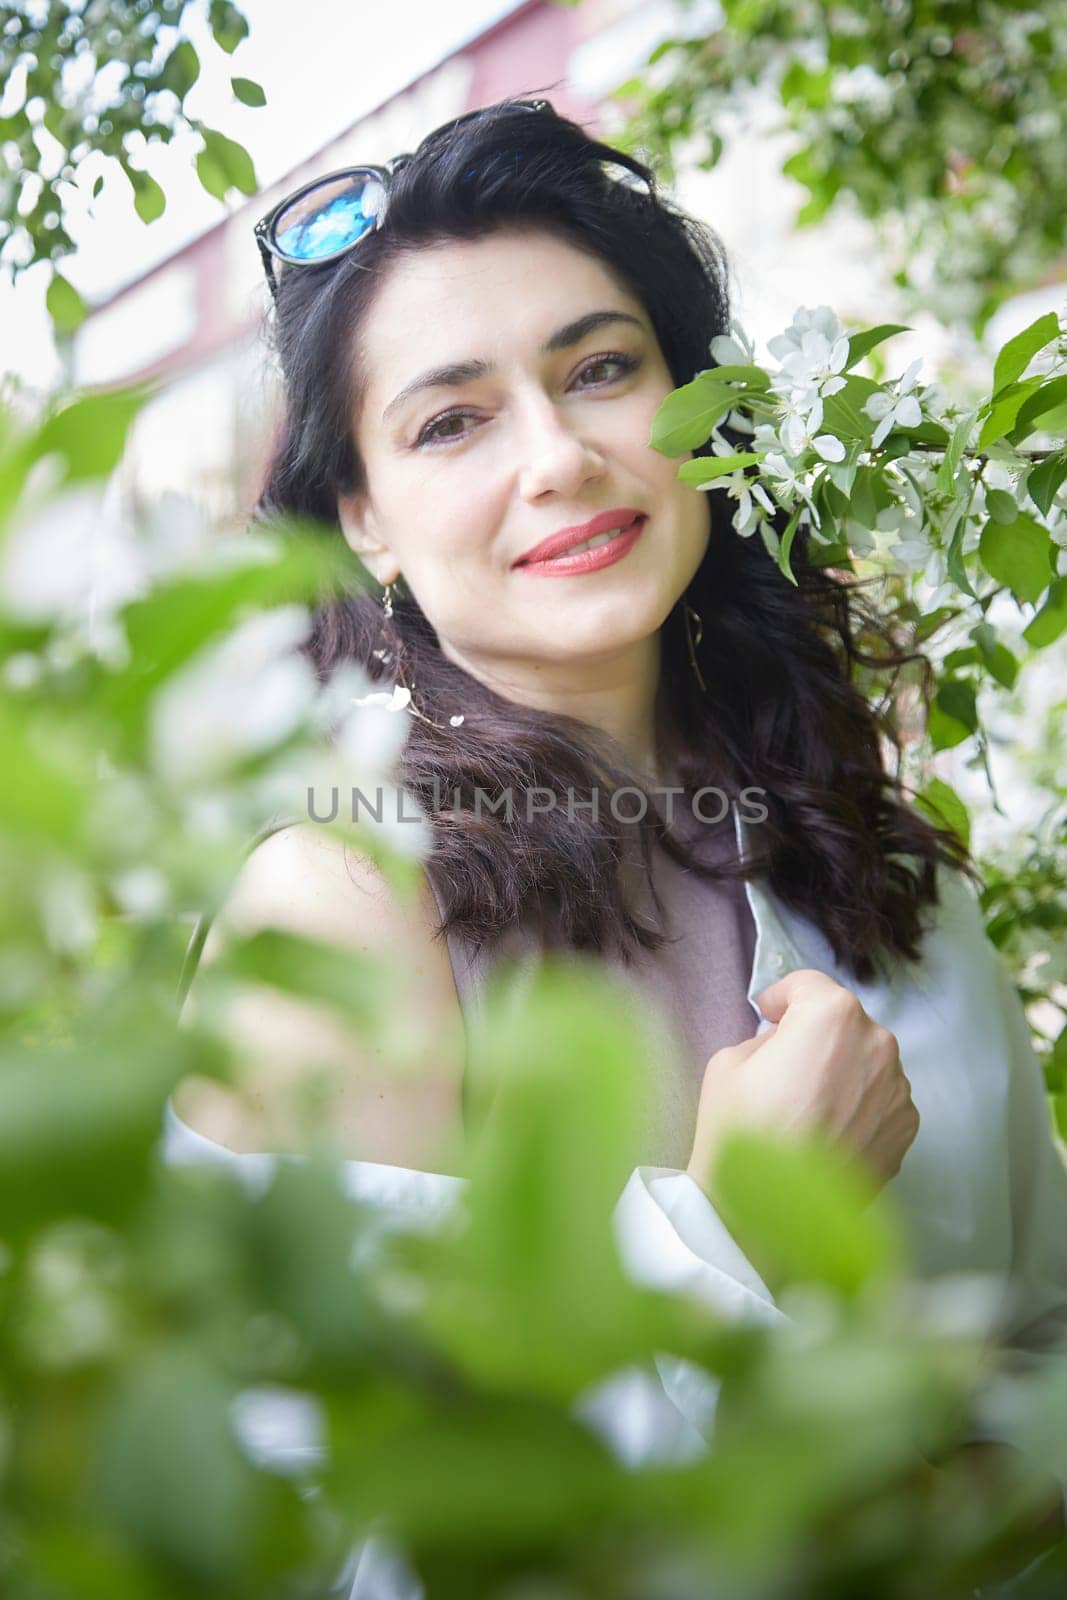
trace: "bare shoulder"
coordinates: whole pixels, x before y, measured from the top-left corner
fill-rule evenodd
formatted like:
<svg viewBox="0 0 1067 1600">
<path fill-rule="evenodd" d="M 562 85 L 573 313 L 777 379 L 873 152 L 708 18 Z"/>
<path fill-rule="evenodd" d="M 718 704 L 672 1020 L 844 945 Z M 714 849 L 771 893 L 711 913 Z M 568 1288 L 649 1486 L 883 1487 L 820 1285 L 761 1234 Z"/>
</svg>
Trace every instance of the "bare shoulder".
<svg viewBox="0 0 1067 1600">
<path fill-rule="evenodd" d="M 445 945 L 432 937 L 437 924 L 436 902 L 424 873 L 419 894 L 410 902 L 397 892 L 372 859 L 314 823 L 288 825 L 267 837 L 247 858 L 208 939 L 203 957 L 208 960 L 230 931 L 246 933 L 265 926 L 283 928 L 360 950 L 387 950 L 398 943 L 409 949 L 412 938 L 439 953 L 442 966 L 450 972 Z"/>
<path fill-rule="evenodd" d="M 402 895 L 368 856 L 311 823 L 290 825 L 269 836 L 248 856 L 206 940 L 199 971 L 210 968 L 230 938 L 270 928 L 301 934 L 388 965 L 395 985 L 394 1007 L 405 1034 L 405 1064 L 399 1071 L 382 1042 L 358 1036 L 340 1015 L 258 984 L 244 986 L 229 1009 L 226 1031 L 235 1052 L 236 1076 L 232 1088 L 202 1079 L 186 1079 L 173 1098 L 178 1115 L 198 1131 L 235 1150 L 301 1150 L 314 1137 L 312 1104 L 351 1158 L 437 1170 L 454 1157 L 459 1134 L 464 1047 L 463 1021 L 446 944 L 437 936 L 437 904 L 424 871 L 413 896 Z M 196 1012 L 198 993 L 195 979 L 187 1003 L 190 1015 Z"/>
</svg>

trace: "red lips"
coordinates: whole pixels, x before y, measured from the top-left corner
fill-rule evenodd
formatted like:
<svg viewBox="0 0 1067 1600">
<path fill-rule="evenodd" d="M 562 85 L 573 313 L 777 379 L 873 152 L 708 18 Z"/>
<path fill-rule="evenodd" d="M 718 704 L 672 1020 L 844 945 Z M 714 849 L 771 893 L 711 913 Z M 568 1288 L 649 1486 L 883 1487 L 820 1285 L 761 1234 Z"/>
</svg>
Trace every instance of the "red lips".
<svg viewBox="0 0 1067 1600">
<path fill-rule="evenodd" d="M 616 508 L 602 512 L 584 524 L 567 527 L 547 537 L 525 552 L 513 565 L 517 567 L 529 562 L 554 559 L 597 535 L 626 527 L 642 514 L 636 508 Z"/>
</svg>

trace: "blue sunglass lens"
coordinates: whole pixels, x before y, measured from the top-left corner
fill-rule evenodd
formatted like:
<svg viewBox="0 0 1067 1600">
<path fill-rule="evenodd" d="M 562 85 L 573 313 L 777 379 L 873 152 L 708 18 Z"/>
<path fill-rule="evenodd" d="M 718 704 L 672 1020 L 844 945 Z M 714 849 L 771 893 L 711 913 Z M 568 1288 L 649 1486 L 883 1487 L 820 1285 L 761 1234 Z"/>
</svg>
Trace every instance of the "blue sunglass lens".
<svg viewBox="0 0 1067 1600">
<path fill-rule="evenodd" d="M 295 200 L 276 219 L 273 231 L 274 243 L 285 255 L 297 261 L 306 262 L 329 259 L 352 244 L 372 228 L 381 208 L 383 197 L 382 186 L 375 178 L 346 178 L 318 186 Z"/>
</svg>

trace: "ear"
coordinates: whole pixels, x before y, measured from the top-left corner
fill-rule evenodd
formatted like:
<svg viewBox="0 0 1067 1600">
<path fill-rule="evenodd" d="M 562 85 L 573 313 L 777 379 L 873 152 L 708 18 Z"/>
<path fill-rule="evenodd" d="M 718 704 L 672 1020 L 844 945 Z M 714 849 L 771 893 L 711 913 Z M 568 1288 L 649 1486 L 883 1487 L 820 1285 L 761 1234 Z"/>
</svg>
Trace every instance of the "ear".
<svg viewBox="0 0 1067 1600">
<path fill-rule="evenodd" d="M 375 579 L 382 585 L 395 582 L 400 575 L 400 566 L 388 545 L 383 542 L 378 531 L 376 520 L 365 493 L 339 494 L 337 500 L 338 518 L 346 541 Z"/>
</svg>

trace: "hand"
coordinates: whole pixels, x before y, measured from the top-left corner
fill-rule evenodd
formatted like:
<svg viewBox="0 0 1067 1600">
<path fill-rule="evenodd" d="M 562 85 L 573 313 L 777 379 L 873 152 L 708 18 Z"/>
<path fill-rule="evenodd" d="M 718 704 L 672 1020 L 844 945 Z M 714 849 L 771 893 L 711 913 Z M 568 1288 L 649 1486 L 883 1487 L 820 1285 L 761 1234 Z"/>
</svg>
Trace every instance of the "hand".
<svg viewBox="0 0 1067 1600">
<path fill-rule="evenodd" d="M 775 1025 L 761 1035 L 715 1052 L 705 1069 L 689 1172 L 707 1192 L 721 1143 L 726 1133 L 740 1128 L 785 1134 L 823 1132 L 859 1156 L 879 1188 L 897 1173 L 919 1127 L 919 1119 L 901 1063 L 895 1035 L 869 1018 L 854 993 L 817 970 L 801 968 L 766 988 L 757 996 L 763 1015 Z"/>
</svg>

